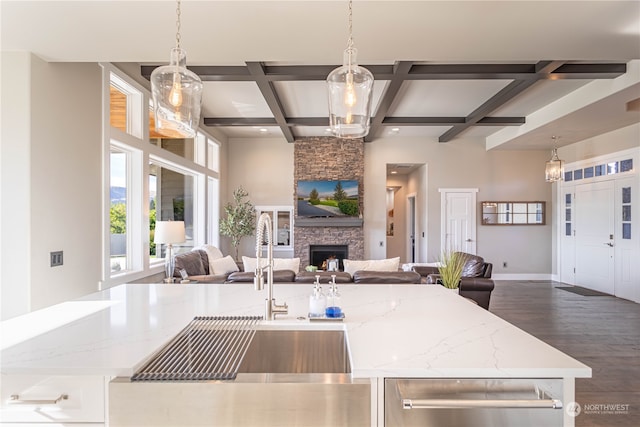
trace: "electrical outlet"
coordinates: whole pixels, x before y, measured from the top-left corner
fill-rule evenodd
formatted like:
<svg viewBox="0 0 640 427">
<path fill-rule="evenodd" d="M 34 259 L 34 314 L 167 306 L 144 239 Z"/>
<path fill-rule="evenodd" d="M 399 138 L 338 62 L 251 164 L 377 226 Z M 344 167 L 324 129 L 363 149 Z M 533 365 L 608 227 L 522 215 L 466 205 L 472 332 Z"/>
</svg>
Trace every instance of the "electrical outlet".
<svg viewBox="0 0 640 427">
<path fill-rule="evenodd" d="M 505 260 L 503 263 L 503 268 L 507 268 L 507 263 Z"/>
<path fill-rule="evenodd" d="M 50 266 L 53 267 L 58 266 L 62 266 L 63 264 L 63 251 L 57 251 L 53 252 L 50 252 Z"/>
</svg>

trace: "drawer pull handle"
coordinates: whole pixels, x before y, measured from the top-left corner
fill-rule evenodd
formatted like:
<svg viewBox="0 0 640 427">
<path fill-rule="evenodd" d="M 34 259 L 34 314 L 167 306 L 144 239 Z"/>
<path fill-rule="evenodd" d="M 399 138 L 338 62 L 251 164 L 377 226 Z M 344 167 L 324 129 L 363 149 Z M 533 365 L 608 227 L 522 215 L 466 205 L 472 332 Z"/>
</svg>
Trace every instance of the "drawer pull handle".
<svg viewBox="0 0 640 427">
<path fill-rule="evenodd" d="M 403 409 L 419 409 L 442 408 L 540 408 L 561 409 L 563 406 L 561 401 L 556 399 L 502 399 L 476 400 L 454 399 L 402 399 L 402 405 Z"/>
<path fill-rule="evenodd" d="M 56 398 L 51 400 L 40 400 L 36 399 L 32 400 L 26 399 L 21 399 L 19 395 L 15 394 L 10 396 L 8 403 L 14 405 L 56 405 L 62 401 L 67 399 L 70 397 L 66 394 L 62 394 Z"/>
</svg>

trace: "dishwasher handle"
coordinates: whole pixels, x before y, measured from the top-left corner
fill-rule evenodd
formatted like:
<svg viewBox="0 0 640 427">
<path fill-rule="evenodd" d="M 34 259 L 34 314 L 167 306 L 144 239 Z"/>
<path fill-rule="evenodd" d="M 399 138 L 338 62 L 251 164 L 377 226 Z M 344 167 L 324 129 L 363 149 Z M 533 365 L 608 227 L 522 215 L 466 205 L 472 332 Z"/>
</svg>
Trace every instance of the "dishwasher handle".
<svg viewBox="0 0 640 427">
<path fill-rule="evenodd" d="M 403 409 L 420 409 L 443 408 L 529 408 L 552 409 L 561 409 L 563 406 L 561 401 L 557 399 L 479 399 L 475 400 L 469 399 L 408 399 L 402 399 L 402 405 Z"/>
</svg>

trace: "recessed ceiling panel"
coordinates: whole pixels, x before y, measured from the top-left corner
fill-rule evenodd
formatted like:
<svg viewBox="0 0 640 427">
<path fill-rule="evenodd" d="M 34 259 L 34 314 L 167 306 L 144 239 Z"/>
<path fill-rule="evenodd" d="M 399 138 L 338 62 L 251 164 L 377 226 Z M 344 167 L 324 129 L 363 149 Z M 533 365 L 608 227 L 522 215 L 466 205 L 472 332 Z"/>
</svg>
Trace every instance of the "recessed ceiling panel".
<svg viewBox="0 0 640 427">
<path fill-rule="evenodd" d="M 292 127 L 294 135 L 298 138 L 303 137 L 314 137 L 327 136 L 329 137 L 333 135 L 328 127 L 300 126 Z"/>
<path fill-rule="evenodd" d="M 259 89 L 255 82 L 219 82 L 205 81 L 203 91 L 202 117 L 274 117 Z"/>
<path fill-rule="evenodd" d="M 476 127 L 471 127 L 460 134 L 459 138 L 463 139 L 466 138 L 485 138 L 490 135 L 503 129 L 505 127 L 497 126 L 474 126 Z"/>
<path fill-rule="evenodd" d="M 262 137 L 269 138 L 284 137 L 279 127 L 262 127 L 227 126 L 223 127 L 215 127 L 230 138 L 251 138 L 253 139 Z"/>
<path fill-rule="evenodd" d="M 328 117 L 329 113 L 328 108 L 327 85 L 325 81 L 289 81 L 281 82 L 274 82 L 274 87 L 280 99 L 287 117 Z M 383 90 L 386 84 L 385 80 L 375 80 L 373 88 L 372 111 L 374 115 Z"/>
<path fill-rule="evenodd" d="M 465 117 L 511 82 L 510 80 L 431 80 L 427 81 L 408 81 L 403 84 L 396 99 L 391 107 L 389 115 L 396 117 Z"/>
<path fill-rule="evenodd" d="M 450 129 L 450 127 L 444 126 L 403 126 L 395 128 L 390 126 L 385 126 L 379 135 L 382 137 L 420 137 L 436 139 L 445 132 Z"/>
</svg>

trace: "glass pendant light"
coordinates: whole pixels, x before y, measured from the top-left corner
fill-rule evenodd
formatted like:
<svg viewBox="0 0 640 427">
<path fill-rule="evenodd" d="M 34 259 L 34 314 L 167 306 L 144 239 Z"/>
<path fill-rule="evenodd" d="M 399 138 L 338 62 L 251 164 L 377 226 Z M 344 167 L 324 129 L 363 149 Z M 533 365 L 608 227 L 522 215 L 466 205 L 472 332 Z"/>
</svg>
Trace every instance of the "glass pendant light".
<svg viewBox="0 0 640 427">
<path fill-rule="evenodd" d="M 155 117 L 155 125 L 156 131 L 166 136 L 190 138 L 195 137 L 199 122 L 201 101 L 203 88 L 202 82 L 198 75 L 186 68 L 186 53 L 180 46 L 180 0 L 178 0 L 176 9 L 177 19 L 176 47 L 171 50 L 170 64 L 156 68 L 152 73 L 150 78 Z"/>
<path fill-rule="evenodd" d="M 341 138 L 360 138 L 366 136 L 369 130 L 370 123 L 373 81 L 373 74 L 365 68 L 358 66 L 356 58 L 357 50 L 353 47 L 352 26 L 352 1 L 349 0 L 349 36 L 347 48 L 344 52 L 343 65 L 333 70 L 327 77 L 329 102 L 330 127 L 333 134 Z"/>
<path fill-rule="evenodd" d="M 546 162 L 545 173 L 545 178 L 546 182 L 554 182 L 558 181 L 563 180 L 564 170 L 563 164 L 564 162 L 558 158 L 556 145 L 557 137 L 553 136 L 552 138 L 554 142 L 554 147 L 552 150 L 552 158 Z"/>
</svg>

